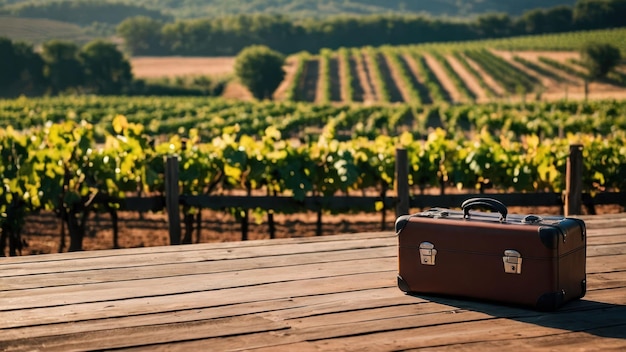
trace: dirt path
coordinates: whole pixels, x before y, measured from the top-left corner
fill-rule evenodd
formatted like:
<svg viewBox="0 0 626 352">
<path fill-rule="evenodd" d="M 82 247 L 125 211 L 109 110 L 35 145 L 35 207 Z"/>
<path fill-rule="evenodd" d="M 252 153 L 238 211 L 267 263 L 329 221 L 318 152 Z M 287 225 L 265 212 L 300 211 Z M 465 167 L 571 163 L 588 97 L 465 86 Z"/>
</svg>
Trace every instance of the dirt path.
<svg viewBox="0 0 626 352">
<path fill-rule="evenodd" d="M 325 88 L 324 84 L 330 84 L 330 79 L 327 83 L 324 74 L 325 70 L 329 72 L 330 77 L 329 67 L 324 67 L 327 63 L 323 60 L 321 56 L 316 60 L 318 64 L 318 74 L 316 78 L 315 93 L 314 102 L 319 104 L 322 103 L 326 103 L 325 98 L 328 99 L 328 102 L 330 102 L 330 93 L 328 97 L 325 97 L 326 94 L 324 90 Z M 328 87 L 330 91 L 330 86 Z"/>
<path fill-rule="evenodd" d="M 347 89 L 349 82 L 345 82 L 346 77 L 351 77 L 350 66 L 350 61 L 344 60 L 344 56 L 338 55 L 337 59 L 338 61 L 338 65 L 337 72 L 339 80 L 339 88 L 340 98 L 339 98 L 341 102 L 351 102 L 354 98 L 348 96 L 348 89 Z"/>
<path fill-rule="evenodd" d="M 388 55 L 384 55 L 389 71 L 391 77 L 396 84 L 398 90 L 401 96 L 402 101 L 406 102 L 410 102 L 413 100 L 409 91 L 409 87 L 407 87 L 405 81 L 401 76 L 400 71 L 399 73 L 399 68 L 394 65 Z M 410 82 L 407 83 L 410 84 Z"/>
<path fill-rule="evenodd" d="M 365 59 L 363 53 L 359 51 L 355 55 L 356 61 L 355 59 L 358 80 L 363 90 L 362 101 L 367 103 L 368 102 L 377 102 L 377 96 L 371 80 L 370 73 L 368 69 L 368 65 L 365 63 Z"/>
<path fill-rule="evenodd" d="M 454 84 L 450 79 L 446 72 L 439 62 L 430 55 L 424 52 L 423 56 L 426 64 L 440 83 L 442 87 L 446 92 L 451 101 L 455 103 L 465 101 L 462 95 Z"/>
<path fill-rule="evenodd" d="M 401 58 L 407 66 L 411 75 L 412 75 L 416 82 L 416 88 L 420 96 L 420 101 L 421 99 L 422 104 L 432 104 L 432 98 L 429 92 L 424 83 L 424 79 L 419 73 L 416 62 L 415 62 L 413 57 L 407 53 L 402 55 L 401 54 Z"/>
<path fill-rule="evenodd" d="M 284 100 L 287 88 L 291 85 L 299 63 L 300 57 L 294 56 L 287 59 L 283 68 L 285 72 L 285 76 L 283 80 L 279 86 L 276 90 L 273 95 L 275 100 Z"/>
<path fill-rule="evenodd" d="M 452 55 L 448 55 L 444 57 L 448 62 L 452 68 L 459 76 L 464 83 L 468 88 L 474 95 L 477 102 L 485 102 L 489 101 L 489 97 L 485 91 L 467 69 Z"/>
<path fill-rule="evenodd" d="M 483 70 L 481 66 L 466 56 L 461 54 L 472 68 L 478 72 L 485 82 L 491 89 L 495 91 L 498 96 L 503 96 L 507 94 L 503 87 L 498 84 L 494 79 L 494 78 L 489 75 Z"/>
<path fill-rule="evenodd" d="M 390 102 L 404 102 L 408 101 L 405 95 L 403 95 L 400 88 L 402 80 L 397 74 L 394 74 L 393 67 L 390 63 L 388 56 L 379 52 L 376 56 L 376 60 L 378 65 L 389 94 Z"/>
</svg>

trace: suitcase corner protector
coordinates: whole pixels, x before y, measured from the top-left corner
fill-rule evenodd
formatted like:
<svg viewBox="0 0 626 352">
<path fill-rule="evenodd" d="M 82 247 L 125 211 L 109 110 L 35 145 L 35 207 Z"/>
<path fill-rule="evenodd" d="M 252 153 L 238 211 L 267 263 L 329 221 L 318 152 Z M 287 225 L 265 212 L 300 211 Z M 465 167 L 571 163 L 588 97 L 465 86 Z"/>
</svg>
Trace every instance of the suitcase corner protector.
<svg viewBox="0 0 626 352">
<path fill-rule="evenodd" d="M 396 233 L 399 233 L 406 225 L 408 223 L 411 216 L 412 215 L 402 215 L 397 218 L 395 222 L 395 229 Z"/>
<path fill-rule="evenodd" d="M 397 278 L 397 282 L 398 288 L 402 291 L 406 293 L 410 293 L 411 292 L 410 288 L 408 284 L 402 277 L 403 276 L 398 275 Z"/>
</svg>

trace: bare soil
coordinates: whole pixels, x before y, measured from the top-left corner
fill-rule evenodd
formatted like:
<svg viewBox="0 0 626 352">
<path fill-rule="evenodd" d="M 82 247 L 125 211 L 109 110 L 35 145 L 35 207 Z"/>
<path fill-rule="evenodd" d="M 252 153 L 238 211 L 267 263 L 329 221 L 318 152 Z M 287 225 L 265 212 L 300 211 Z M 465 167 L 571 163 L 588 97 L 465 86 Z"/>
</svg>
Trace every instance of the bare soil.
<svg viewBox="0 0 626 352">
<path fill-rule="evenodd" d="M 120 248 L 148 247 L 170 245 L 167 214 L 161 213 L 118 212 L 118 243 Z M 46 254 L 66 251 L 69 244 L 69 238 L 66 234 L 65 247 L 60 250 L 62 226 L 61 221 L 53 213 L 45 212 L 28 216 L 22 235 L 27 246 L 22 250 L 22 255 Z M 395 219 L 393 211 L 387 211 L 384 229 L 382 223 L 382 213 L 373 213 L 343 214 L 338 215 L 322 214 L 322 235 L 332 235 L 346 233 L 374 232 L 384 230 L 392 230 Z M 242 240 L 241 225 L 230 213 L 207 210 L 203 210 L 200 237 L 194 229 L 192 243 L 202 243 L 236 241 Z M 306 212 L 294 214 L 274 214 L 275 238 L 287 238 L 316 236 L 317 224 L 317 213 Z M 86 228 L 87 233 L 82 245 L 84 250 L 113 249 L 113 228 L 109 214 L 96 214 L 89 217 Z M 250 213 L 248 240 L 270 239 L 270 234 L 267 215 L 260 216 L 258 220 Z M 183 234 L 185 229 L 183 224 Z"/>
<path fill-rule="evenodd" d="M 462 95 L 458 90 L 444 69 L 438 61 L 428 54 L 423 54 L 424 58 L 427 65 L 441 84 L 442 88 L 447 92 L 452 102 L 459 102 L 463 101 Z"/>
<path fill-rule="evenodd" d="M 461 63 L 460 64 L 454 56 L 450 55 L 445 57 L 448 62 L 454 71 L 458 74 L 461 79 L 466 85 L 470 91 L 474 93 L 476 101 L 480 103 L 485 102 L 489 100 L 488 96 L 486 92 Z"/>
</svg>

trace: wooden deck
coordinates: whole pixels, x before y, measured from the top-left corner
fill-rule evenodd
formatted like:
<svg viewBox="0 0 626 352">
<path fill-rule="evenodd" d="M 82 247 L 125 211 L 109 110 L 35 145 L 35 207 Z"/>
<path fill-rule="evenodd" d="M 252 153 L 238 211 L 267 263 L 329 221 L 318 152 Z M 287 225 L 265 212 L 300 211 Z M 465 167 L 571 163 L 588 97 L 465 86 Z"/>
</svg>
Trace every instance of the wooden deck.
<svg viewBox="0 0 626 352">
<path fill-rule="evenodd" d="M 373 233 L 306 238 L 83 252 L 0 259 L 0 351 L 141 350 L 193 351 L 262 350 L 270 351 L 349 350 L 407 350 L 425 348 L 429 350 L 626 350 L 626 214 L 584 217 L 588 227 L 588 293 L 584 299 L 567 305 L 557 313 L 547 313 L 491 304 L 423 296 L 419 297 L 405 295 L 396 287 L 397 253 L 394 233 Z"/>
</svg>

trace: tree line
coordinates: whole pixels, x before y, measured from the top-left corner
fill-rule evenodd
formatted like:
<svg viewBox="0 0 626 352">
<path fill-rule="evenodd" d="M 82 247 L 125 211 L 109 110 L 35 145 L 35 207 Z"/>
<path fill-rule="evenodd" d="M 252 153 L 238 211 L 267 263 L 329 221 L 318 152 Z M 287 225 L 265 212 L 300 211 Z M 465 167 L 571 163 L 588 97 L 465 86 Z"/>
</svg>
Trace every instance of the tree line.
<svg viewBox="0 0 626 352">
<path fill-rule="evenodd" d="M 573 6 L 558 6 L 547 9 L 534 9 L 514 18 L 507 14 L 493 13 L 482 15 L 470 20 L 460 20 L 436 18 L 422 15 L 394 15 L 338 16 L 321 19 L 295 19 L 281 15 L 266 15 L 260 14 L 184 20 L 169 22 L 144 16 L 139 16 L 126 19 L 116 27 L 117 34 L 124 39 L 127 49 L 134 55 L 165 55 L 214 56 L 235 55 L 244 48 L 253 45 L 263 45 L 285 54 L 290 54 L 302 51 L 317 52 L 323 48 L 335 49 L 346 47 L 417 44 L 428 42 L 442 42 L 459 41 L 584 30 L 619 27 L 626 25 L 626 0 L 580 0 Z"/>
<path fill-rule="evenodd" d="M 5 6 L 0 10 L 0 15 L 5 15 L 26 18 L 43 18 L 72 23 L 83 26 L 87 26 L 91 25 L 95 22 L 111 25 L 117 25 L 125 19 L 130 17 L 141 16 L 147 16 L 158 20 L 167 21 L 173 20 L 173 17 L 164 14 L 160 11 L 128 3 L 117 2 L 113 2 L 106 0 L 85 0 L 73 1 L 57 0 L 45 3 L 28 2 Z"/>
<path fill-rule="evenodd" d="M 55 40 L 44 43 L 40 51 L 35 51 L 32 45 L 21 42 L 13 42 L 9 39 L 0 36 L 0 96 L 55 94 L 68 92 L 100 94 L 119 94 L 132 83 L 131 65 L 115 44 L 101 40 L 95 40 L 80 47 L 76 44 L 70 42 Z"/>
<path fill-rule="evenodd" d="M 126 56 L 115 43 L 100 39 L 88 43 L 81 47 L 70 41 L 53 40 L 44 43 L 36 51 L 32 44 L 18 41 L 14 42 L 7 38 L 0 37 L 0 97 L 34 96 L 66 94 L 135 95 L 203 96 L 219 96 L 229 80 L 222 78 L 215 79 L 207 76 L 193 77 L 183 80 L 166 78 L 152 81 L 133 78 L 131 66 Z"/>
</svg>

